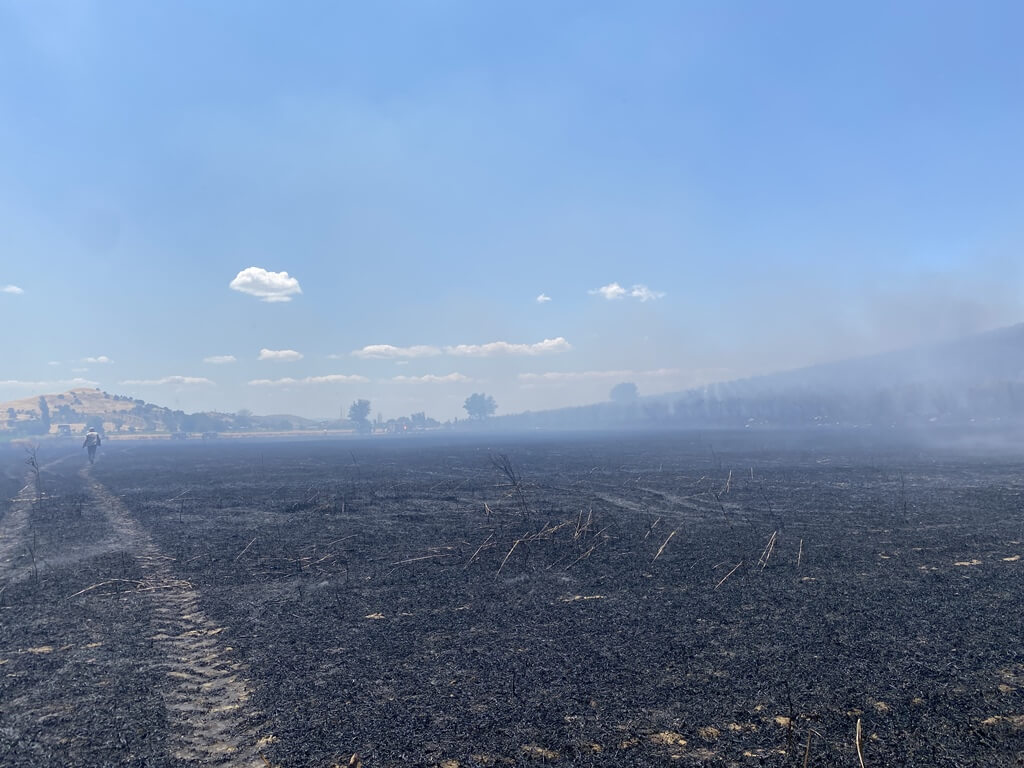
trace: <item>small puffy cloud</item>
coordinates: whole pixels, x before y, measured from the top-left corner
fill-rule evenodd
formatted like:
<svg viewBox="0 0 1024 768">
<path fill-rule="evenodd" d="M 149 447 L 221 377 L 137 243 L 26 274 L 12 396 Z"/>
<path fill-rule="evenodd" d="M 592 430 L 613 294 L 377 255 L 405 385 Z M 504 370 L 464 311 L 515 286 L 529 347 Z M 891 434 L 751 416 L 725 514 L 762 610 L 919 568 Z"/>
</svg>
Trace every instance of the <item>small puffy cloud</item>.
<svg viewBox="0 0 1024 768">
<path fill-rule="evenodd" d="M 592 295 L 600 295 L 607 300 L 611 301 L 618 300 L 628 297 L 636 299 L 643 303 L 661 298 L 665 296 L 665 292 L 655 291 L 643 284 L 634 284 L 628 291 L 615 281 L 607 285 L 588 291 Z"/>
<path fill-rule="evenodd" d="M 627 292 L 623 287 L 616 282 L 611 283 L 596 289 L 590 290 L 589 293 L 593 295 L 600 295 L 609 300 L 614 300 L 623 298 Z"/>
<path fill-rule="evenodd" d="M 304 357 L 300 352 L 288 349 L 284 350 L 273 350 L 262 348 L 259 353 L 258 359 L 262 361 L 290 362 L 300 360 Z"/>
<path fill-rule="evenodd" d="M 61 365 L 61 361 L 49 361 L 46 365 L 53 366 L 57 366 Z"/>
<path fill-rule="evenodd" d="M 366 359 L 411 358 L 427 357 L 440 355 L 442 350 L 437 347 L 426 345 L 417 345 L 406 347 L 400 347 L 387 344 L 367 345 L 350 353 L 354 356 Z"/>
<path fill-rule="evenodd" d="M 420 376 L 394 376 L 391 381 L 402 383 L 452 383 L 469 382 L 473 380 L 457 371 L 446 375 L 440 375 L 428 374 Z"/>
<path fill-rule="evenodd" d="M 100 383 L 78 377 L 70 379 L 64 380 L 36 381 L 16 380 L 0 380 L 0 389 L 7 388 L 31 390 L 37 392 L 64 390 L 74 388 L 98 388 Z"/>
<path fill-rule="evenodd" d="M 0 287 L 0 293 L 4 293 L 16 295 L 21 295 L 25 293 L 24 289 L 16 285 L 8 284 Z"/>
<path fill-rule="evenodd" d="M 446 353 L 457 356 L 479 357 L 499 355 L 525 355 L 529 356 L 569 351 L 572 347 L 564 337 L 557 337 L 532 344 L 512 343 L 501 341 L 493 342 L 480 345 L 464 345 L 450 346 L 443 348 Z"/>
<path fill-rule="evenodd" d="M 272 272 L 259 267 L 249 267 L 240 271 L 228 286 L 232 289 L 256 297 L 266 302 L 287 302 L 292 300 L 293 295 L 303 293 L 298 280 L 285 272 Z"/>
<path fill-rule="evenodd" d="M 109 357 L 104 355 L 99 355 L 101 356 L 83 358 L 82 362 L 89 364 L 109 364 L 113 362 Z"/>
<path fill-rule="evenodd" d="M 535 301 L 541 304 L 546 303 L 552 301 L 551 297 L 545 294 L 546 293 L 542 293 L 537 296 Z"/>
<path fill-rule="evenodd" d="M 234 355 L 215 355 L 203 358 L 203 363 L 214 364 L 229 364 L 238 361 Z"/>
<path fill-rule="evenodd" d="M 360 375 L 327 374 L 329 375 L 294 378 L 288 377 L 277 379 L 260 379 L 248 381 L 249 386 L 268 387 L 280 387 L 310 385 L 327 384 L 368 383 L 369 379 Z"/>
<path fill-rule="evenodd" d="M 196 385 L 214 385 L 215 383 L 208 378 L 173 375 L 157 379 L 141 380 L 125 380 L 118 383 L 123 386 L 154 386 L 177 385 L 193 386 Z"/>
</svg>

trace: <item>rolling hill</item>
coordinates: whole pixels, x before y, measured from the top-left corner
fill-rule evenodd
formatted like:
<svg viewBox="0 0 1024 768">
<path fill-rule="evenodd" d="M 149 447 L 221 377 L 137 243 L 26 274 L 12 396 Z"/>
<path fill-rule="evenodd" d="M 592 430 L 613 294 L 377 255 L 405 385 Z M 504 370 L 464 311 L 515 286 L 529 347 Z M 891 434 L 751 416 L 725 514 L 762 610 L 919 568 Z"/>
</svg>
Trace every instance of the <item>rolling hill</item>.
<svg viewBox="0 0 1024 768">
<path fill-rule="evenodd" d="M 722 383 L 689 390 L 641 398 L 631 403 L 601 403 L 587 406 L 507 416 L 493 421 L 508 428 L 539 428 L 566 429 L 644 426 L 673 426 L 686 428 L 771 426 L 792 427 L 821 425 L 903 427 L 933 424 L 1024 423 L 1024 323 L 952 341 Z"/>
<path fill-rule="evenodd" d="M 41 395 L 0 403 L 0 436 L 7 437 L 58 434 L 64 424 L 75 435 L 93 426 L 107 433 L 133 434 L 267 430 L 284 431 L 319 427 L 320 422 L 289 415 L 259 416 L 242 411 L 234 414 L 214 412 L 186 413 L 125 396 L 88 388 L 77 388 L 62 393 Z"/>
</svg>

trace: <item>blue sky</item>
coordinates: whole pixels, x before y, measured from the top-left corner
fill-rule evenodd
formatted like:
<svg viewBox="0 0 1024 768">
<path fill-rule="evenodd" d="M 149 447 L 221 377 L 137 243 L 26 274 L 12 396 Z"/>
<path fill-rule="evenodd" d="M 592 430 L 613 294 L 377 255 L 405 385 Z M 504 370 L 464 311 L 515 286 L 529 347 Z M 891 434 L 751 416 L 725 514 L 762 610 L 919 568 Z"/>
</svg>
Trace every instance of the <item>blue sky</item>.
<svg viewBox="0 0 1024 768">
<path fill-rule="evenodd" d="M 1021 321 L 1024 101 L 1021 3 L 604 2 L 165 3 L 0 0 L 0 344 L 0 400 L 64 388 L 77 379 L 174 407 L 332 415 L 359 396 L 389 417 L 419 410 L 450 419 L 472 391 L 493 393 L 503 413 L 601 400 L 618 381 L 632 380 L 647 394 L 932 340 Z M 290 276 L 301 290 L 276 297 L 251 294 L 295 286 L 279 275 L 231 282 L 250 267 Z"/>
</svg>

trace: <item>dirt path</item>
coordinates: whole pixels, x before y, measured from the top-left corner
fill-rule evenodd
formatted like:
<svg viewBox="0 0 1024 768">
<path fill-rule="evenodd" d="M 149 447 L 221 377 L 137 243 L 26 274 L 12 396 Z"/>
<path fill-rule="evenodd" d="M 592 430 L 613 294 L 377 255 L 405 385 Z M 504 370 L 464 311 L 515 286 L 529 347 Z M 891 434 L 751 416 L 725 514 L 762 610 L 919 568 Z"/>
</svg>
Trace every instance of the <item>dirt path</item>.
<svg viewBox="0 0 1024 768">
<path fill-rule="evenodd" d="M 249 702 L 251 688 L 244 665 L 232 658 L 231 648 L 225 643 L 225 628 L 215 625 L 202 611 L 198 593 L 188 582 L 175 579 L 168 562 L 149 537 L 131 517 L 120 501 L 83 469 L 81 473 L 91 494 L 100 502 L 121 545 L 134 556 L 144 576 L 143 590 L 148 592 L 152 605 L 152 638 L 163 655 L 158 664 L 166 671 L 167 685 L 162 691 L 170 719 L 174 726 L 174 756 L 184 761 L 205 765 L 266 766 L 259 752 L 260 746 L 271 741 L 273 737 L 260 738 L 259 717 Z"/>
</svg>

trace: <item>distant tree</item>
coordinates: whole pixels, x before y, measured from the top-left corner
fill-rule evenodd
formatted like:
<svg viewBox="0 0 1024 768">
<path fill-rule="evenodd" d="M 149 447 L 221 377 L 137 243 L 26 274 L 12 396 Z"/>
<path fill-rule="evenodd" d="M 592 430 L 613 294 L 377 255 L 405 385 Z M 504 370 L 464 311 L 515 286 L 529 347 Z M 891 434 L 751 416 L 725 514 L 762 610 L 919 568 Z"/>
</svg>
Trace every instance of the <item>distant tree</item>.
<svg viewBox="0 0 1024 768">
<path fill-rule="evenodd" d="M 78 415 L 68 404 L 60 404 L 57 408 L 55 414 L 58 421 L 66 423 L 76 421 L 78 420 Z"/>
<path fill-rule="evenodd" d="M 39 396 L 39 405 L 41 416 L 41 425 L 42 433 L 46 435 L 49 431 L 51 426 L 51 418 L 48 404 L 44 396 Z"/>
<path fill-rule="evenodd" d="M 371 401 L 364 399 L 358 399 L 352 403 L 348 410 L 348 417 L 350 421 L 354 423 L 360 432 L 370 432 L 371 426 L 368 418 L 371 410 Z"/>
<path fill-rule="evenodd" d="M 223 430 L 226 427 L 224 421 L 220 418 L 209 413 L 200 412 L 185 415 L 181 422 L 181 430 L 191 432 L 214 432 Z"/>
<path fill-rule="evenodd" d="M 653 402 L 643 405 L 644 418 L 649 421 L 659 423 L 664 423 L 669 419 L 670 413 L 670 408 L 668 402 Z"/>
<path fill-rule="evenodd" d="M 638 389 L 636 384 L 632 382 L 622 382 L 611 389 L 609 397 L 613 402 L 621 404 L 627 404 L 635 402 L 638 398 Z"/>
<path fill-rule="evenodd" d="M 493 397 L 484 393 L 475 393 L 466 398 L 463 408 L 464 407 L 471 419 L 482 420 L 490 416 L 496 411 L 497 405 Z"/>
<path fill-rule="evenodd" d="M 241 409 L 234 414 L 234 423 L 237 428 L 242 429 L 247 429 L 252 427 L 252 412 L 247 409 Z"/>
</svg>

